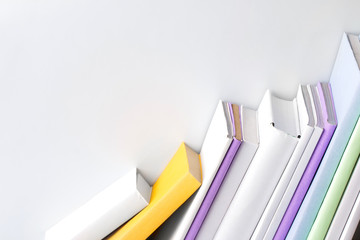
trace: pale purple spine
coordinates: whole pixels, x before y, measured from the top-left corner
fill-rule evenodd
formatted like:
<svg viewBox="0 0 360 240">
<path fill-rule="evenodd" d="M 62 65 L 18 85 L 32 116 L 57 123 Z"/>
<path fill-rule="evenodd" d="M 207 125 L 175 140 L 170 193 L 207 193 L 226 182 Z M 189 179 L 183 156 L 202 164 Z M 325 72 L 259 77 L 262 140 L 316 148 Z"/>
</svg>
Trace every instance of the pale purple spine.
<svg viewBox="0 0 360 240">
<path fill-rule="evenodd" d="M 184 240 L 191 240 L 195 239 L 208 212 L 224 179 L 237 152 L 240 146 L 241 142 L 239 139 L 233 138 L 232 142 L 221 164 L 205 197 L 198 211 L 188 232 Z M 234 117 L 233 112 L 231 106 L 229 108 L 232 122 L 234 127 Z"/>
</svg>

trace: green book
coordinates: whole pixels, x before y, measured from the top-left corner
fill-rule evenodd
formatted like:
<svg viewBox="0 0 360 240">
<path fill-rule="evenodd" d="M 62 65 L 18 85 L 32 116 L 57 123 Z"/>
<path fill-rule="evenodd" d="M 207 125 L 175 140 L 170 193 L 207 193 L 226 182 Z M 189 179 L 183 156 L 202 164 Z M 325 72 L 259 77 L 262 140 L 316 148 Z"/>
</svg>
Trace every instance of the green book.
<svg viewBox="0 0 360 240">
<path fill-rule="evenodd" d="M 312 240 L 324 239 L 328 230 L 337 208 L 339 204 L 344 191 L 350 178 L 359 156 L 360 152 L 360 122 L 358 116 L 358 120 L 343 154 L 333 179 L 318 213 L 307 239 Z"/>
</svg>

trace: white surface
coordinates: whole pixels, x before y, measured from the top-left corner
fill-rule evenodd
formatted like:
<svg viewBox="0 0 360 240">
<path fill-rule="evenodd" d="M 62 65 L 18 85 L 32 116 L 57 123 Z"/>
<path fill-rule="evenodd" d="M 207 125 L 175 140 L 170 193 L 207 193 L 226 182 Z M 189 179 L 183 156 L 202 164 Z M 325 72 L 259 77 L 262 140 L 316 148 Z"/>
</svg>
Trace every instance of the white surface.
<svg viewBox="0 0 360 240">
<path fill-rule="evenodd" d="M 108 235 L 140 211 L 149 204 L 151 193 L 151 187 L 143 178 L 139 172 L 134 168 L 127 174 L 109 186 L 90 200 L 85 204 L 55 225 L 46 232 L 46 240 L 95 240 L 102 239 Z"/>
<path fill-rule="evenodd" d="M 242 142 L 236 155 L 216 196 L 196 237 L 197 240 L 206 240 L 213 239 L 218 228 L 244 176 L 253 158 L 258 147 L 259 141 L 258 137 L 257 111 L 241 106 L 241 116 L 240 114 L 242 129 Z M 253 138 L 253 141 L 248 141 L 247 138 Z"/>
<path fill-rule="evenodd" d="M 284 170 L 299 142 L 297 137 L 301 132 L 295 132 L 295 137 L 286 132 L 279 130 L 284 128 L 276 119 L 287 119 L 286 126 L 289 129 L 296 129 L 299 124 L 299 120 L 297 114 L 296 100 L 289 101 L 278 98 L 274 96 L 268 91 L 267 91 L 261 102 L 258 111 L 259 141 L 259 146 L 251 163 L 237 190 L 235 195 L 222 220 L 220 225 L 217 230 L 214 239 L 218 240 L 227 239 L 250 239 L 253 232 Z M 291 113 L 297 117 L 289 116 Z M 289 120 L 294 120 L 291 125 Z"/>
<path fill-rule="evenodd" d="M 356 0 L 304 1 L 259 0 L 253 1 L 236 0 L 213 1 L 117 1 L 113 0 L 97 1 L 64 0 L 42 1 L 2 0 L 0 4 L 0 183 L 1 194 L 0 215 L 0 239 L 42 239 L 46 230 L 134 167 L 138 167 L 148 181 L 154 183 L 182 141 L 199 151 L 218 99 L 227 99 L 256 109 L 267 87 L 283 97 L 294 97 L 299 84 L 328 80 L 343 31 L 359 32 L 360 28 L 360 2 Z"/>
<path fill-rule="evenodd" d="M 280 178 L 262 215 L 253 233 L 252 234 L 251 239 L 263 240 L 267 229 L 286 190 L 297 166 L 300 161 L 308 161 L 310 157 L 306 152 L 307 151 L 312 153 L 317 142 L 313 145 L 308 145 L 309 141 L 312 137 L 314 129 L 314 122 L 310 97 L 308 90 L 306 87 L 302 91 L 302 85 L 300 85 L 298 89 L 297 95 L 296 99 L 299 119 L 300 132 L 301 136 L 297 145 L 287 164 L 285 169 Z M 302 92 L 306 90 L 306 93 Z M 310 110 L 311 114 L 308 114 Z M 303 159 L 304 156 L 307 159 Z"/>
<path fill-rule="evenodd" d="M 344 228 L 350 215 L 359 193 L 360 189 L 360 164 L 359 162 L 360 158 L 358 158 L 356 166 L 346 187 L 346 189 L 341 199 L 341 201 L 337 209 L 328 231 L 326 236 L 326 240 L 339 239 Z"/>
<path fill-rule="evenodd" d="M 219 101 L 205 138 L 205 139 L 200 152 L 202 173 L 202 184 L 195 194 L 194 194 L 160 227 L 154 239 L 181 240 L 185 239 L 187 233 L 201 205 L 212 182 L 222 161 L 224 158 L 233 140 L 228 130 L 227 121 L 225 109 L 222 101 Z M 228 106 L 227 102 L 225 106 Z"/>
</svg>

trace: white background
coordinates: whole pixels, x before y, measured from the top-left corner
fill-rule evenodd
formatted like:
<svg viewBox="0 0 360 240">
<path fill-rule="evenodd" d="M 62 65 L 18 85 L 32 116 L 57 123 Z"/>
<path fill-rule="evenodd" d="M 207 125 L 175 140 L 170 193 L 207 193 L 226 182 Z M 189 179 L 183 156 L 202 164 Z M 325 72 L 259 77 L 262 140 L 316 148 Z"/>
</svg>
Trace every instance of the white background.
<svg viewBox="0 0 360 240">
<path fill-rule="evenodd" d="M 58 1 L 9 1 L 0 1 L 0 232 L 0 239 L 42 239 L 46 230 L 136 165 L 151 184 L 155 181 L 182 141 L 199 151 L 217 101 L 221 98 L 256 109 L 267 87 L 283 98 L 294 98 L 299 83 L 315 83 L 319 81 L 328 81 L 343 31 L 358 33 L 360 29 L 360 1 L 332 0 L 315 1 L 264 0 L 246 1 L 217 0 L 203 1 L 186 0 L 180 1 L 152 0 Z"/>
</svg>

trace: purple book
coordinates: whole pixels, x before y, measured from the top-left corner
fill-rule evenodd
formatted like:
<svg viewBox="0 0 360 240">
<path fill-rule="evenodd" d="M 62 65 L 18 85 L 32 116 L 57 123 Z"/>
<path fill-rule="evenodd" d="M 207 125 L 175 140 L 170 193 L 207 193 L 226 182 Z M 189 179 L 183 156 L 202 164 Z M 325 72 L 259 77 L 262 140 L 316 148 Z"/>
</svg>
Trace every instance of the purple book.
<svg viewBox="0 0 360 240">
<path fill-rule="evenodd" d="M 321 108 L 324 129 L 319 141 L 304 172 L 295 192 L 273 239 L 277 240 L 281 239 L 285 239 L 295 218 L 298 211 L 310 185 L 316 173 L 318 167 L 321 162 L 323 156 L 332 137 L 337 125 L 335 120 L 335 124 L 329 123 L 329 116 L 328 111 L 334 111 L 334 106 L 331 92 L 329 84 L 325 83 L 319 83 L 317 86 L 318 92 Z M 323 88 L 328 89 L 328 100 L 326 104 L 326 96 L 325 92 Z"/>
<path fill-rule="evenodd" d="M 222 162 L 204 199 L 197 213 L 187 234 L 185 240 L 191 240 L 195 239 L 208 212 L 213 202 L 222 183 L 239 148 L 242 141 L 234 137 L 231 144 Z M 233 132 L 235 132 L 235 122 L 236 122 L 232 108 L 230 103 L 228 103 L 233 128 Z"/>
</svg>

